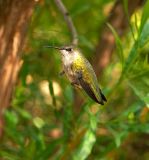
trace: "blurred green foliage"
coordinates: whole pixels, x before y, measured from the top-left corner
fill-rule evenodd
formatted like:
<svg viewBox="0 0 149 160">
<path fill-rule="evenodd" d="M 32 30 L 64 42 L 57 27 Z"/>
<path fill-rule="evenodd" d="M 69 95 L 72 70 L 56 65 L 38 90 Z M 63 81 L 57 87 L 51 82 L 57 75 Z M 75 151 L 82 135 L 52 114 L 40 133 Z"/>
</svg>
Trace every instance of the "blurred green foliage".
<svg viewBox="0 0 149 160">
<path fill-rule="evenodd" d="M 0 159 L 9 160 L 55 160 L 59 159 L 64 160 L 82 160 L 86 159 L 91 160 L 106 160 L 125 159 L 148 160 L 149 154 L 149 122 L 149 28 L 149 1 L 131 17 L 129 17 L 131 30 L 127 32 L 121 40 L 112 26 L 108 24 L 109 29 L 113 32 L 116 42 L 116 50 L 113 55 L 111 62 L 105 70 L 104 74 L 100 80 L 104 92 L 107 96 L 108 102 L 103 108 L 78 91 L 76 93 L 85 99 L 85 103 L 80 107 L 74 105 L 75 92 L 65 77 L 59 77 L 59 73 L 61 69 L 61 64 L 60 55 L 55 51 L 44 48 L 43 46 L 48 44 L 53 45 L 64 45 L 69 43 L 71 37 L 63 18 L 53 2 L 54 1 L 46 0 L 40 2 L 36 7 L 29 27 L 28 38 L 23 55 L 24 64 L 19 76 L 19 81 L 14 94 L 11 106 L 5 112 L 5 123 L 4 134 L 0 144 Z M 95 48 L 101 33 L 100 29 L 106 21 L 107 16 L 105 12 L 113 5 L 114 0 L 94 0 L 90 1 L 82 0 L 73 0 L 75 1 L 64 0 L 64 3 L 68 9 L 73 20 L 79 35 L 79 46 L 88 59 L 95 59 L 94 54 Z"/>
</svg>

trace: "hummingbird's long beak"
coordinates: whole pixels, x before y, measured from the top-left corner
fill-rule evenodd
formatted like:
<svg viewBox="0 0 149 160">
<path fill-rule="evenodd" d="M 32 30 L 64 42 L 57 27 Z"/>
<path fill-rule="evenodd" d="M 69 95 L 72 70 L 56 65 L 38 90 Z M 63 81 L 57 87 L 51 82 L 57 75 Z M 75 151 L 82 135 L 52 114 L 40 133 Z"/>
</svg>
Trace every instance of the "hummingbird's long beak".
<svg viewBox="0 0 149 160">
<path fill-rule="evenodd" d="M 61 50 L 63 50 L 65 48 L 53 46 L 43 46 L 46 48 L 51 48 Z"/>
</svg>

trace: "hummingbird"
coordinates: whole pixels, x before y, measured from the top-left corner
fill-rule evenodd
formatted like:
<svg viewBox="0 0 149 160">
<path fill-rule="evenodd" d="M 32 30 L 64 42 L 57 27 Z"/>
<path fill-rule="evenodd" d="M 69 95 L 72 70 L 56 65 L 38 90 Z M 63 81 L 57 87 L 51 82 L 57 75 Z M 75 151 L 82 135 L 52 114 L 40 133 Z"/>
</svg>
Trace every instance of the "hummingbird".
<svg viewBox="0 0 149 160">
<path fill-rule="evenodd" d="M 82 88 L 87 94 L 90 98 L 91 98 L 96 102 L 102 105 L 104 105 L 104 101 L 105 103 L 107 100 L 106 98 L 99 87 L 97 78 L 95 73 L 90 63 L 89 62 L 80 51 L 80 50 L 74 47 L 70 46 L 61 47 L 51 46 L 44 46 L 48 48 L 53 48 L 59 50 L 60 54 L 61 52 L 62 59 L 63 69 L 61 73 L 60 73 L 61 75 L 66 74 L 67 77 L 71 83 L 74 87 Z"/>
</svg>

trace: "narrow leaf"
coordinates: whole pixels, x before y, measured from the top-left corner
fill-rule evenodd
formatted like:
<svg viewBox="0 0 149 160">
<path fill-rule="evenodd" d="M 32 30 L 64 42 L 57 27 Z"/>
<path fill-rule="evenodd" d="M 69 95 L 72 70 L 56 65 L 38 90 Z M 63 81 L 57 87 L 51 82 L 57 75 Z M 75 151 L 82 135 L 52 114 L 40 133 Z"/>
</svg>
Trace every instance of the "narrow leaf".
<svg viewBox="0 0 149 160">
<path fill-rule="evenodd" d="M 123 49 L 122 45 L 121 40 L 118 35 L 114 28 L 108 23 L 107 24 L 108 26 L 112 32 L 114 36 L 116 42 L 116 46 L 118 50 L 118 55 L 120 60 L 122 64 L 123 67 L 124 62 L 124 58 Z"/>
<path fill-rule="evenodd" d="M 141 20 L 140 33 L 141 33 L 144 26 L 144 25 L 149 17 L 149 1 L 147 0 L 144 6 L 144 7 Z"/>
</svg>

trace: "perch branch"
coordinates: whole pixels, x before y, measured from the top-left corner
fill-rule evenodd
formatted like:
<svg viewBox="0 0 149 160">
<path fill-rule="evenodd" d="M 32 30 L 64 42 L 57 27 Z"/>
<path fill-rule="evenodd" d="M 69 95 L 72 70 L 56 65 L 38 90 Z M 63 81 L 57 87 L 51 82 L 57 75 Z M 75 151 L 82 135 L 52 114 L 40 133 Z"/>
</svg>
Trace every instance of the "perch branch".
<svg viewBox="0 0 149 160">
<path fill-rule="evenodd" d="M 70 16 L 68 11 L 61 0 L 54 0 L 55 2 L 55 3 L 60 11 L 64 18 L 66 23 L 67 23 L 68 28 L 70 31 L 72 35 L 72 40 L 71 44 L 75 46 L 78 44 L 78 35 L 76 29 Z"/>
</svg>

